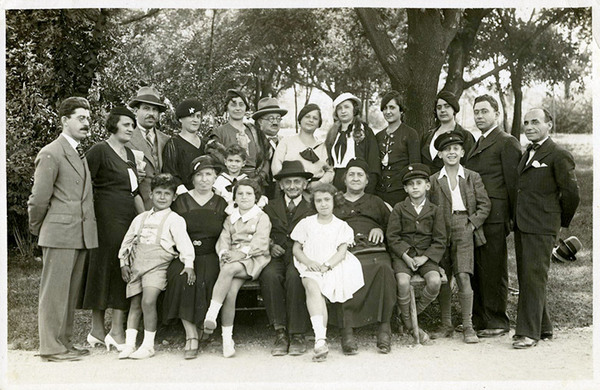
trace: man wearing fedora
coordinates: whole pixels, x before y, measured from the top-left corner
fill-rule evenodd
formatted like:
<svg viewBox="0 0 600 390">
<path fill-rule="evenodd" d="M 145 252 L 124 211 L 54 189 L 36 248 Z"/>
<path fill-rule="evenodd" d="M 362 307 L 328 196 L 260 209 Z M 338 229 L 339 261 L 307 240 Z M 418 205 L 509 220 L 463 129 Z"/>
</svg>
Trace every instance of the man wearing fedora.
<svg viewBox="0 0 600 390">
<path fill-rule="evenodd" d="M 575 174 L 575 164 L 571 153 L 558 145 L 548 136 L 553 126 L 553 118 L 547 110 L 536 107 L 525 114 L 524 121 L 525 135 L 530 142 L 518 165 L 518 177 L 514 231 L 519 293 L 517 312 L 517 323 L 513 344 L 513 348 L 524 349 L 535 346 L 539 339 L 551 339 L 553 335 L 552 323 L 547 309 L 546 290 L 550 261 L 554 244 L 561 227 L 568 227 L 579 204 L 579 190 Z"/>
<path fill-rule="evenodd" d="M 304 199 L 302 195 L 307 186 L 312 174 L 304 170 L 303 164 L 299 161 L 284 161 L 281 171 L 275 175 L 283 194 L 267 204 L 264 209 L 272 222 L 271 236 L 271 261 L 263 270 L 260 276 L 261 289 L 268 318 L 276 333 L 276 338 L 272 351 L 272 356 L 295 355 L 302 355 L 306 350 L 304 334 L 311 329 L 311 325 L 306 303 L 305 291 L 297 269 L 294 265 L 292 252 L 293 242 L 289 235 L 300 220 L 316 213 L 311 204 Z"/>
<path fill-rule="evenodd" d="M 271 172 L 270 165 L 276 148 L 279 142 L 278 134 L 283 116 L 287 115 L 287 110 L 280 107 L 277 99 L 270 97 L 264 97 L 258 101 L 258 110 L 252 116 L 256 127 L 265 137 L 262 141 L 266 141 L 264 146 L 265 162 L 268 163 L 269 167 L 266 179 L 267 185 L 265 189 L 265 195 L 270 199 L 274 199 L 276 188 L 276 184 Z"/>
<path fill-rule="evenodd" d="M 74 347 L 71 339 L 73 327 L 75 306 L 83 284 L 85 260 L 88 250 L 98 247 L 97 228 L 93 202 L 91 174 L 80 143 L 89 133 L 90 118 L 88 101 L 80 97 L 69 97 L 61 103 L 59 110 L 62 132 L 57 139 L 40 150 L 35 160 L 35 171 L 32 192 L 28 201 L 29 227 L 32 234 L 39 237 L 38 243 L 43 253 L 43 265 L 40 286 L 38 319 L 40 344 L 40 355 L 44 361 L 65 361 L 78 360 L 82 355 L 90 354 L 88 350 Z"/>
<path fill-rule="evenodd" d="M 136 116 L 137 127 L 133 129 L 133 133 L 130 141 L 125 145 L 134 150 L 138 150 L 143 152 L 145 165 L 144 172 L 140 176 L 141 178 L 139 186 L 140 194 L 144 202 L 145 209 L 148 210 L 153 206 L 150 197 L 150 183 L 155 174 L 161 173 L 163 162 L 163 149 L 169 137 L 161 131 L 156 128 L 159 119 L 160 113 L 166 111 L 167 107 L 160 98 L 158 92 L 155 88 L 146 86 L 139 89 L 136 96 L 129 102 L 129 106 L 133 109 Z"/>
</svg>

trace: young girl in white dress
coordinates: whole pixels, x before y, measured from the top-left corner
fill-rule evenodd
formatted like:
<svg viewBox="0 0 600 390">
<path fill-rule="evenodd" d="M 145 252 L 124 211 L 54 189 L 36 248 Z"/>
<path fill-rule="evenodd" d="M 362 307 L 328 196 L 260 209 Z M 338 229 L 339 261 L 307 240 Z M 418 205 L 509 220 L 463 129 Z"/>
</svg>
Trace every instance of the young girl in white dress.
<svg viewBox="0 0 600 390">
<path fill-rule="evenodd" d="M 293 247 L 294 263 L 300 274 L 306 292 L 307 306 L 315 336 L 315 343 L 313 361 L 324 361 L 328 353 L 328 346 L 326 340 L 326 328 L 328 315 L 325 298 L 332 302 L 344 302 L 351 298 L 355 292 L 364 285 L 362 270 L 359 260 L 346 249 L 353 243 L 354 235 L 352 228 L 346 223 L 333 215 L 334 203 L 334 196 L 337 190 L 332 184 L 319 183 L 312 190 L 314 204 L 317 211 L 316 215 L 306 217 L 297 224 L 290 236 L 295 242 Z"/>
</svg>

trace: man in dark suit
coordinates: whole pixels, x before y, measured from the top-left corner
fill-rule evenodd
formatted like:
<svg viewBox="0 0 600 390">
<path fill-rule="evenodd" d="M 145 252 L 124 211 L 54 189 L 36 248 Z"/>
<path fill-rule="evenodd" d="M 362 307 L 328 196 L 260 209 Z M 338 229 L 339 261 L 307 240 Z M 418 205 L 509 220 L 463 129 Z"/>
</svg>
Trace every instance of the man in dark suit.
<svg viewBox="0 0 600 390">
<path fill-rule="evenodd" d="M 88 100 L 80 97 L 71 97 L 64 100 L 59 107 L 59 114 L 63 132 L 57 139 L 40 150 L 35 160 L 34 184 L 28 202 L 29 227 L 32 234 L 39 236 L 38 243 L 43 253 L 43 266 L 40 285 L 38 320 L 40 343 L 40 356 L 47 361 L 65 361 L 78 360 L 81 356 L 89 354 L 88 350 L 75 347 L 71 339 L 73 326 L 75 305 L 82 286 L 85 258 L 88 250 L 98 246 L 96 221 L 94 212 L 91 177 L 80 143 L 88 134 L 90 117 Z"/>
<path fill-rule="evenodd" d="M 265 173 L 265 182 L 266 180 L 265 195 L 270 199 L 274 199 L 276 191 L 276 183 L 272 175 L 270 166 L 276 148 L 279 142 L 278 134 L 282 118 L 288 111 L 280 107 L 276 98 L 266 97 L 259 100 L 257 107 L 257 111 L 253 113 L 252 118 L 254 119 L 256 128 L 265 136 L 258 139 L 263 142 L 264 158 L 265 164 L 267 164 L 267 169 Z"/>
<path fill-rule="evenodd" d="M 148 210 L 153 206 L 150 197 L 150 184 L 153 177 L 162 171 L 162 157 L 164 147 L 169 137 L 155 127 L 158 121 L 160 113 L 166 111 L 167 107 L 160 98 L 158 91 L 152 87 L 141 87 L 136 96 L 128 105 L 135 110 L 137 126 L 133 130 L 132 136 L 126 146 L 135 151 L 142 151 L 144 164 L 143 173 L 138 167 L 138 172 L 141 178 L 139 186 L 141 196 L 144 202 L 145 209 Z"/>
<path fill-rule="evenodd" d="M 568 227 L 579 204 L 579 190 L 574 171 L 575 163 L 571 153 L 556 144 L 548 135 L 553 126 L 553 119 L 549 112 L 544 109 L 535 108 L 529 111 L 524 118 L 524 130 L 527 138 L 531 143 L 519 163 L 515 219 L 515 243 L 519 292 L 515 338 L 513 346 L 518 349 L 528 348 L 536 345 L 539 339 L 551 339 L 553 334 L 552 325 L 547 308 L 546 295 L 546 287 L 552 249 L 561 226 Z"/>
<path fill-rule="evenodd" d="M 475 249 L 475 265 L 472 285 L 474 293 L 473 312 L 473 325 L 479 337 L 493 337 L 506 334 L 509 330 L 509 321 L 507 313 L 508 281 L 507 249 L 506 238 L 510 232 L 510 223 L 516 195 L 517 168 L 521 155 L 521 148 L 517 139 L 498 128 L 499 110 L 497 101 L 491 95 L 481 95 L 474 100 L 474 112 L 475 122 L 482 135 L 469 153 L 465 167 L 479 173 L 491 202 L 491 212 L 482 227 L 487 243 Z"/>
<path fill-rule="evenodd" d="M 292 252 L 293 242 L 290 238 L 290 234 L 298 222 L 308 216 L 312 215 L 316 212 L 310 203 L 303 199 L 303 193 L 307 186 L 312 174 L 305 171 L 300 161 L 284 161 L 282 169 L 275 177 L 282 191 L 283 195 L 268 203 L 264 210 L 272 222 L 271 237 L 271 261 L 261 272 L 260 281 L 264 302 L 268 317 L 276 332 L 276 339 L 272 351 L 272 356 L 295 355 L 302 355 L 306 350 L 304 334 L 311 329 L 311 325 L 306 303 L 305 291 L 297 269 L 294 265 Z"/>
</svg>

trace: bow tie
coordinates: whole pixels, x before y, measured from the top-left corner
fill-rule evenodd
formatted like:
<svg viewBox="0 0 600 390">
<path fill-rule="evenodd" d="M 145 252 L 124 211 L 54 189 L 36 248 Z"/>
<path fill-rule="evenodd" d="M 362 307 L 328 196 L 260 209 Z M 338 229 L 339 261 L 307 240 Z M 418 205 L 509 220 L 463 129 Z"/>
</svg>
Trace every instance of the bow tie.
<svg viewBox="0 0 600 390">
<path fill-rule="evenodd" d="M 535 151 L 539 149 L 541 146 L 540 144 L 536 143 L 530 143 L 527 147 L 527 151 L 530 152 L 531 150 Z"/>
<path fill-rule="evenodd" d="M 237 178 L 234 178 L 230 185 L 229 185 L 225 187 L 228 192 L 232 193 L 233 188 L 237 182 Z"/>
<path fill-rule="evenodd" d="M 83 146 L 80 144 L 78 144 L 76 148 L 76 152 L 77 151 L 80 158 L 83 159 L 85 156 L 85 152 Z"/>
</svg>

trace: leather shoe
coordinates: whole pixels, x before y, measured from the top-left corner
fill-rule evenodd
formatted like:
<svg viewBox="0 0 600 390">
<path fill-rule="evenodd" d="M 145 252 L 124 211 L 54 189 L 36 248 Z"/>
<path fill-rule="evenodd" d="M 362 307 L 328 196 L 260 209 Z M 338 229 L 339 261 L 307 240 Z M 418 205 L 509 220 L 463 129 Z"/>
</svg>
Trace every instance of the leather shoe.
<svg viewBox="0 0 600 390">
<path fill-rule="evenodd" d="M 484 329 L 480 330 L 477 332 L 477 336 L 481 338 L 488 338 L 502 336 L 507 334 L 508 330 L 500 328 L 495 328 L 493 329 Z"/>
<path fill-rule="evenodd" d="M 343 353 L 346 355 L 356 355 L 358 352 L 358 346 L 356 341 L 354 337 L 352 328 L 344 328 L 342 331 L 341 344 Z"/>
<path fill-rule="evenodd" d="M 468 344 L 472 344 L 479 343 L 479 339 L 476 333 L 472 327 L 465 327 L 463 331 L 463 336 L 464 342 Z"/>
<path fill-rule="evenodd" d="M 61 353 L 44 355 L 40 355 L 43 361 L 52 362 L 76 361 L 81 359 L 81 355 L 76 354 L 70 351 L 66 351 L 68 352 Z"/>
<path fill-rule="evenodd" d="M 287 355 L 290 343 L 289 337 L 287 335 L 285 329 L 278 329 L 276 332 L 276 339 L 273 347 L 271 351 L 272 356 L 283 356 Z"/>
<path fill-rule="evenodd" d="M 70 347 L 72 348 L 68 348 L 68 351 L 76 355 L 81 356 L 85 356 L 90 354 L 90 351 L 87 349 L 79 347 L 73 346 Z"/>
<path fill-rule="evenodd" d="M 454 328 L 451 326 L 445 325 L 441 325 L 436 331 L 430 334 L 430 338 L 433 339 L 448 338 L 452 338 L 454 333 Z"/>
<path fill-rule="evenodd" d="M 304 354 L 307 350 L 304 337 L 302 334 L 292 334 L 291 339 L 289 347 L 289 355 L 294 356 L 299 356 Z"/>
<path fill-rule="evenodd" d="M 516 349 L 526 349 L 537 346 L 537 341 L 528 337 L 524 336 L 520 336 L 517 340 L 513 342 L 512 346 Z"/>
<path fill-rule="evenodd" d="M 540 339 L 544 341 L 549 341 L 553 339 L 553 333 L 547 332 L 546 333 L 542 333 Z"/>
<path fill-rule="evenodd" d="M 379 332 L 377 338 L 377 350 L 378 352 L 383 354 L 387 354 L 391 352 L 391 334 L 387 332 Z"/>
</svg>

